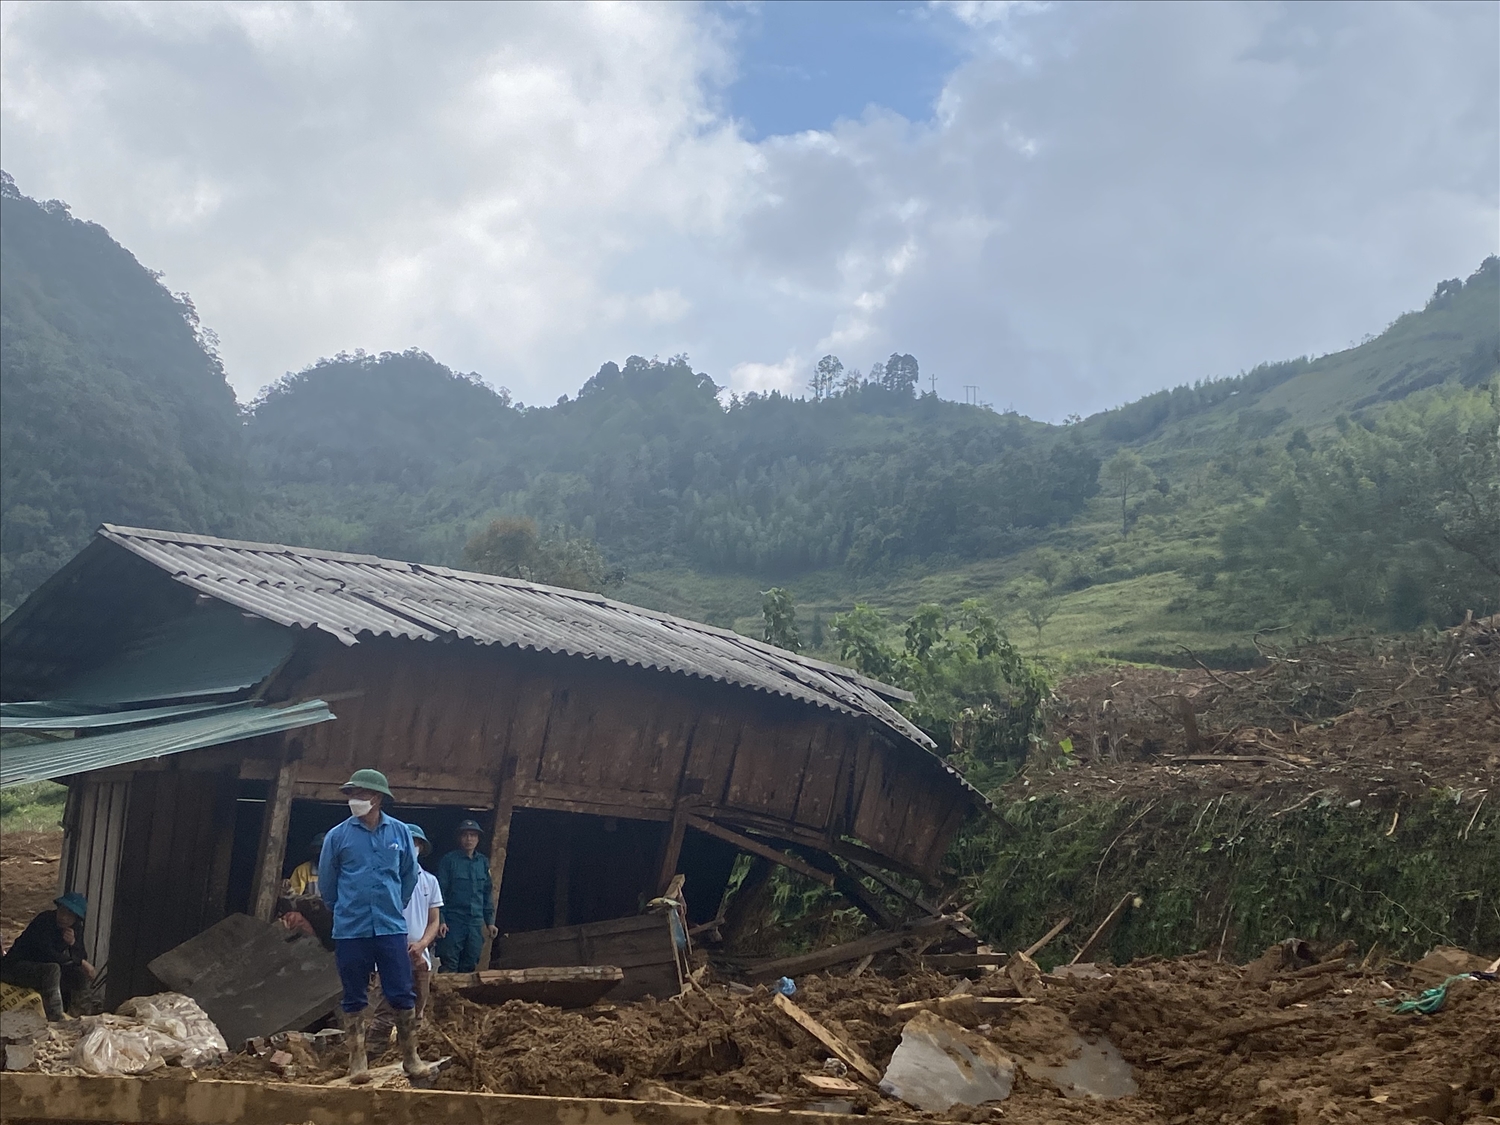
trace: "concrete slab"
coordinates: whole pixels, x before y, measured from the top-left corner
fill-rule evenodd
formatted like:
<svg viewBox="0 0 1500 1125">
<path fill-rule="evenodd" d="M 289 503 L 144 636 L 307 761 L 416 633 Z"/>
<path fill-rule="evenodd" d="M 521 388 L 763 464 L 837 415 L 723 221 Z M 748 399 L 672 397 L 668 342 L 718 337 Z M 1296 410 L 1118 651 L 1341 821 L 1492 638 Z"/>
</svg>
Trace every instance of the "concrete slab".
<svg viewBox="0 0 1500 1125">
<path fill-rule="evenodd" d="M 289 935 L 285 927 L 236 913 L 150 962 L 149 970 L 169 988 L 194 998 L 219 1028 L 231 1050 L 237 1050 L 247 1039 L 305 1027 L 331 1010 L 343 993 L 333 955 L 312 938 Z"/>
</svg>

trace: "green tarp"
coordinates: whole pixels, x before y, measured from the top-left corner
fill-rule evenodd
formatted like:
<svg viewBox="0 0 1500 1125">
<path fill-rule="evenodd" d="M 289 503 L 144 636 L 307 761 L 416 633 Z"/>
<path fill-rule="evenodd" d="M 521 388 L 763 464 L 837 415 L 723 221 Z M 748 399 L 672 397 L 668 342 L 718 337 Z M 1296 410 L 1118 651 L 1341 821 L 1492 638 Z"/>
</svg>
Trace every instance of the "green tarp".
<svg viewBox="0 0 1500 1125">
<path fill-rule="evenodd" d="M 156 701 L 183 701 L 240 694 L 266 678 L 288 657 L 296 643 L 298 632 L 222 605 L 204 606 L 184 616 L 154 625 L 107 660 L 46 692 L 58 699 L 115 706 Z"/>
<path fill-rule="evenodd" d="M 335 717 L 323 700 L 312 700 L 284 707 L 271 707 L 245 703 L 218 707 L 207 713 L 192 713 L 144 725 L 66 738 L 48 738 L 33 731 L 16 733 L 20 737 L 39 740 L 0 749 L 0 788 L 137 762 L 327 721 Z M 86 728 L 53 728 L 53 732 Z"/>
</svg>

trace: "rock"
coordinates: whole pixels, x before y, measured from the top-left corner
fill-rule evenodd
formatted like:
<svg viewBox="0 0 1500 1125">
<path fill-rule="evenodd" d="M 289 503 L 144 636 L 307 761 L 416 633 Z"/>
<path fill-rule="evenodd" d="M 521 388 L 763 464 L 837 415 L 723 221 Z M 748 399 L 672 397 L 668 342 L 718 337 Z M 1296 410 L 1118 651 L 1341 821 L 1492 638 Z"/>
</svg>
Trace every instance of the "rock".
<svg viewBox="0 0 1500 1125">
<path fill-rule="evenodd" d="M 0 1013 L 0 1039 L 10 1043 L 22 1043 L 29 1042 L 46 1029 L 47 1023 L 45 1016 L 29 1007 L 20 1007 Z"/>
<path fill-rule="evenodd" d="M 1027 1063 L 1025 1069 L 1029 1077 L 1051 1081 L 1066 1098 L 1084 1098 L 1111 1099 L 1136 1095 L 1138 1088 L 1130 1067 L 1112 1043 L 1105 1038 L 1091 1044 L 1074 1033 L 1066 1048 L 1074 1055 L 1060 1066 L 1050 1067 Z"/>
<path fill-rule="evenodd" d="M 1061 965 L 1056 967 L 1046 975 L 1051 978 L 1065 979 L 1109 979 L 1112 975 L 1100 969 L 1096 963 L 1089 962 L 1075 964 Z"/>
<path fill-rule="evenodd" d="M 32 1066 L 35 1061 L 35 1049 L 31 1043 L 6 1043 L 4 1047 L 4 1069 L 8 1071 L 23 1070 Z"/>
<path fill-rule="evenodd" d="M 1009 1097 L 1015 1075 L 1015 1062 L 986 1039 L 930 1012 L 921 1012 L 904 1025 L 902 1037 L 880 1084 L 881 1091 L 926 1112 L 944 1112 L 958 1104 L 973 1106 Z"/>
</svg>

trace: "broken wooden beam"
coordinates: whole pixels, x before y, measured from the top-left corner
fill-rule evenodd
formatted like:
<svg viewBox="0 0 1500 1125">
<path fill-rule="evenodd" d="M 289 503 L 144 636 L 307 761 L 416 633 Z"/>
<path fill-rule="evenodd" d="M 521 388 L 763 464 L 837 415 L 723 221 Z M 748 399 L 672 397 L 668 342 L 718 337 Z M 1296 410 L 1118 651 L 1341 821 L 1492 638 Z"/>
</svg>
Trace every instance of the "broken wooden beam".
<svg viewBox="0 0 1500 1125">
<path fill-rule="evenodd" d="M 982 953 L 928 954 L 922 957 L 924 967 L 947 973 L 957 972 L 986 967 L 1004 967 L 1010 959 L 1010 955 L 1002 952 Z"/>
<path fill-rule="evenodd" d="M 511 969 L 494 969 L 462 974 L 434 974 L 431 978 L 433 991 L 458 991 L 477 1003 L 499 1004 L 513 999 L 565 1008 L 586 1007 L 601 998 L 624 979 L 624 970 L 614 965 L 589 965 L 585 966 L 552 966 Z"/>
<path fill-rule="evenodd" d="M 1040 938 L 1025 950 L 1024 954 L 1028 957 L 1033 957 L 1071 923 L 1071 916 L 1066 916 L 1057 923 Z"/>
<path fill-rule="evenodd" d="M 867 955 L 888 952 L 910 939 L 928 937 L 948 927 L 955 919 L 946 916 L 937 918 L 924 919 L 908 924 L 903 930 L 882 932 L 822 950 L 758 963 L 747 967 L 746 974 L 750 980 L 772 980 L 784 975 L 789 976 L 818 971 L 840 964 L 858 960 Z"/>
<path fill-rule="evenodd" d="M 1273 1002 L 1277 1008 L 1285 1008 L 1302 1002 L 1332 990 L 1339 983 L 1327 974 L 1306 979 L 1290 987 L 1276 996 Z"/>
<path fill-rule="evenodd" d="M 264 813 L 251 894 L 251 916 L 263 922 L 273 922 L 276 903 L 282 887 L 282 869 L 285 856 L 293 796 L 300 762 L 295 757 L 283 757 L 274 778 Z"/>
<path fill-rule="evenodd" d="M 813 867 L 797 857 L 777 849 L 769 844 L 724 827 L 702 817 L 690 816 L 687 820 L 687 826 L 733 845 L 742 851 L 768 859 L 806 877 L 831 888 L 835 885 L 834 875 Z"/>
<path fill-rule="evenodd" d="M 1036 998 L 1021 996 L 1008 997 L 980 996 L 961 994 L 899 1004 L 894 1009 L 896 1016 L 907 1018 L 921 1011 L 929 1011 L 949 1019 L 958 1014 L 974 1017 L 997 1013 L 1020 1006 L 1031 1005 L 1039 1002 Z"/>
<path fill-rule="evenodd" d="M 1096 949 L 1108 936 L 1126 909 L 1136 897 L 1136 892 L 1132 891 L 1125 894 L 1080 948 L 1068 964 L 1078 964 L 1088 961 Z"/>
<path fill-rule="evenodd" d="M 777 993 L 772 1000 L 776 1008 L 786 1014 L 836 1056 L 866 1079 L 873 1085 L 879 1086 L 881 1074 L 858 1050 L 826 1027 L 781 993 Z"/>
<path fill-rule="evenodd" d="M 830 1120 L 825 1113 L 734 1106 L 367 1087 L 332 1090 L 325 1086 L 216 1080 L 156 1081 L 141 1078 L 7 1073 L 0 1075 L 0 1104 L 4 1104 L 6 1123 L 64 1122 L 94 1125 L 220 1125 L 225 1122 L 316 1122 L 320 1125 L 512 1125 L 524 1122 L 566 1122 L 570 1125 L 780 1125 L 819 1125 Z"/>
</svg>

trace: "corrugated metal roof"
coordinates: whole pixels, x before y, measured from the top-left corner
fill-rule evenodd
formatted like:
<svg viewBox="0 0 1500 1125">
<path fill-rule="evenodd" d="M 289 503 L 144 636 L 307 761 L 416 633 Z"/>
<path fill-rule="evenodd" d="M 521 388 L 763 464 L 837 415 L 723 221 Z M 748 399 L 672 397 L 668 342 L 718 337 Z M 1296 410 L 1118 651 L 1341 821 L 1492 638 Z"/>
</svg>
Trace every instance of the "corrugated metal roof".
<svg viewBox="0 0 1500 1125">
<path fill-rule="evenodd" d="M 103 664 L 86 669 L 56 685 L 51 695 L 64 699 L 116 705 L 217 696 L 234 696 L 258 684 L 289 656 L 296 643 L 295 635 L 271 622 L 215 601 L 184 616 L 154 623 Z"/>
<path fill-rule="evenodd" d="M 243 706 L 243 703 L 192 703 L 150 708 L 126 709 L 77 700 L 56 699 L 52 700 L 0 703 L 0 731 L 42 731 L 90 729 L 114 726 L 137 725 Z"/>
<path fill-rule="evenodd" d="M 205 715 L 185 717 L 149 725 L 60 740 L 48 740 L 6 747 L 0 758 L 0 788 L 146 760 L 323 722 L 335 718 L 323 700 L 313 700 L 284 707 L 273 708 L 244 704 Z"/>
<path fill-rule="evenodd" d="M 192 589 L 284 625 L 323 630 L 349 645 L 368 635 L 431 641 L 444 637 L 614 662 L 733 684 L 880 721 L 906 739 L 930 750 L 935 744 L 882 698 L 912 698 L 906 693 L 845 668 L 806 658 L 738 634 L 587 593 L 476 573 L 360 555 L 109 525 L 98 534 L 152 563 Z"/>
</svg>

